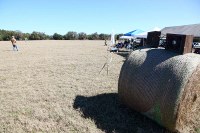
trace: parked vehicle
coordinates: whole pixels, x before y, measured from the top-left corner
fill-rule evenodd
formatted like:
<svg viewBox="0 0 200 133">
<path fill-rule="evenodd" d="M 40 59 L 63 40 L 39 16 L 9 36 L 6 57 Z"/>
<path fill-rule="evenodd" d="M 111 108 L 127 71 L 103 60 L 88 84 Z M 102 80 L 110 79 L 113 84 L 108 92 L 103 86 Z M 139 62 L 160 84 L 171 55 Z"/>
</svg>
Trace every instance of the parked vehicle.
<svg viewBox="0 0 200 133">
<path fill-rule="evenodd" d="M 193 42 L 193 48 L 200 48 L 200 42 Z"/>
</svg>

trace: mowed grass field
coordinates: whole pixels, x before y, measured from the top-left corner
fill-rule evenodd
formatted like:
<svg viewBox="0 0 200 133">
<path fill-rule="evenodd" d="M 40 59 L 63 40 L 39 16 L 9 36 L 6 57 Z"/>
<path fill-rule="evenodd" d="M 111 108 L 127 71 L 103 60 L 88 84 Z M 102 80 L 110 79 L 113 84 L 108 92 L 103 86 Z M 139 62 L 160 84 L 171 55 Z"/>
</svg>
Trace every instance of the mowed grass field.
<svg viewBox="0 0 200 133">
<path fill-rule="evenodd" d="M 118 54 L 112 54 L 112 61 L 109 67 L 108 76 L 107 73 L 107 67 L 100 72 L 107 59 L 107 47 L 103 46 L 105 41 L 22 41 L 18 41 L 19 51 L 12 51 L 12 44 L 8 41 L 1 41 L 0 44 L 0 132 L 13 132 L 17 133 L 30 132 L 56 132 L 79 133 L 110 133 L 114 132 L 119 133 L 163 133 L 168 132 L 147 118 L 131 110 L 120 104 L 117 93 L 118 79 L 121 67 L 125 59 L 125 57 Z"/>
</svg>

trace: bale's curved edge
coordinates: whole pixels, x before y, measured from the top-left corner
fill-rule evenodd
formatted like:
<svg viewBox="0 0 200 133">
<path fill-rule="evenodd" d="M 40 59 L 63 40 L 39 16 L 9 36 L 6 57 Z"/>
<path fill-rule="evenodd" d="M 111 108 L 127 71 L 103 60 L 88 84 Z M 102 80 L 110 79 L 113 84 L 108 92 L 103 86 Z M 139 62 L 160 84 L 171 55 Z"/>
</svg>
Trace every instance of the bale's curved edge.
<svg viewBox="0 0 200 133">
<path fill-rule="evenodd" d="M 195 132 L 195 130 L 200 130 L 200 92 L 200 64 L 189 79 L 182 95 L 178 110 L 176 124 L 176 130 L 177 130 L 181 132 Z"/>
<path fill-rule="evenodd" d="M 181 107 L 182 95 L 186 92 L 188 79 L 192 76 L 194 72 L 197 68 L 200 63 L 200 56 L 198 55 L 192 54 L 178 55 L 174 53 L 167 51 L 163 49 L 150 49 L 146 48 L 148 49 L 137 50 L 131 53 L 123 65 L 120 73 L 118 85 L 119 96 L 122 102 L 127 105 L 133 109 L 142 113 L 154 120 L 158 123 L 173 131 L 178 130 L 181 124 L 177 124 L 177 117 L 179 116 L 184 117 L 178 114 L 182 109 Z"/>
</svg>

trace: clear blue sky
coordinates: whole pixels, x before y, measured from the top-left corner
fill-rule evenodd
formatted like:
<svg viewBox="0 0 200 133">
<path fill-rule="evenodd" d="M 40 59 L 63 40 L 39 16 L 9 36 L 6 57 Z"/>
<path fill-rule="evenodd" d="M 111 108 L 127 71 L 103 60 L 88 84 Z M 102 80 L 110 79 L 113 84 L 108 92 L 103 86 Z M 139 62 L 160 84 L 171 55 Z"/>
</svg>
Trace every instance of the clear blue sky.
<svg viewBox="0 0 200 133">
<path fill-rule="evenodd" d="M 172 26 L 190 24 L 200 23 L 200 0 L 0 0 L 0 29 L 11 30 L 19 30 L 25 32 L 31 33 L 33 31 L 45 32 L 47 34 L 51 35 L 56 32 L 63 35 L 69 31 L 85 32 L 88 34 L 96 32 L 101 33 L 111 33 L 113 29 L 115 33 L 125 33 L 135 29 L 139 29 L 146 30 L 150 29 L 156 26 L 160 28 L 163 28 L 167 26 Z"/>
</svg>

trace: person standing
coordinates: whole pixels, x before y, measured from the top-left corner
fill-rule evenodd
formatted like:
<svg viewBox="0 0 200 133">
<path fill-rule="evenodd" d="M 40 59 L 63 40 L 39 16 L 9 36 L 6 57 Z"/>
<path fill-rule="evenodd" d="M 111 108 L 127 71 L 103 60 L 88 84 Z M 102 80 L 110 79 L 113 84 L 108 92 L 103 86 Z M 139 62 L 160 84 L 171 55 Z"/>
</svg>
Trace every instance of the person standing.
<svg viewBox="0 0 200 133">
<path fill-rule="evenodd" d="M 18 48 L 16 44 L 16 40 L 14 36 L 13 35 L 11 40 L 13 47 L 13 51 L 17 50 L 18 52 Z"/>
<path fill-rule="evenodd" d="M 107 40 L 105 38 L 105 45 L 103 46 L 107 46 Z"/>
</svg>

